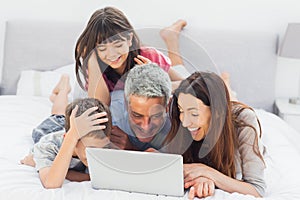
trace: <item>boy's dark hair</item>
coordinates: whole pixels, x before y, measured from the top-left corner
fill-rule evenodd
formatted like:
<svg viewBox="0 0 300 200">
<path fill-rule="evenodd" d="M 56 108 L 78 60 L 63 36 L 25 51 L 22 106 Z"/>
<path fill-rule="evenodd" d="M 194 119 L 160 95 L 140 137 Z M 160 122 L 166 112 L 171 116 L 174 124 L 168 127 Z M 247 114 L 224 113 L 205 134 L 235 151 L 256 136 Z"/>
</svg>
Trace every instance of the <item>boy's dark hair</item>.
<svg viewBox="0 0 300 200">
<path fill-rule="evenodd" d="M 68 105 L 65 112 L 65 119 L 66 117 L 65 127 L 66 133 L 70 128 L 70 116 L 72 112 L 76 105 L 78 105 L 78 109 L 76 115 L 76 117 L 80 116 L 83 113 L 89 108 L 97 106 L 99 108 L 90 114 L 91 115 L 92 115 L 96 113 L 105 112 L 108 114 L 102 118 L 108 117 L 108 121 L 100 125 L 105 125 L 106 127 L 105 129 L 92 131 L 85 136 L 89 136 L 97 138 L 102 139 L 105 137 L 109 137 L 111 133 L 112 126 L 112 122 L 110 110 L 109 110 L 108 106 L 107 106 L 97 99 L 93 98 L 85 98 L 83 99 L 78 99 L 69 104 Z"/>
</svg>

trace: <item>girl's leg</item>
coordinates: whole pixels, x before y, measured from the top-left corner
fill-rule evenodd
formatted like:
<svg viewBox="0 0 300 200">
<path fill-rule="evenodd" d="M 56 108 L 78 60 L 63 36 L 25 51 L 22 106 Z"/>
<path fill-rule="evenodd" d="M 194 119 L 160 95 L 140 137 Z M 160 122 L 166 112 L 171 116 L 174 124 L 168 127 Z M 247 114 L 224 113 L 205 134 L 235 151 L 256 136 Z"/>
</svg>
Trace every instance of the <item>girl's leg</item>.
<svg viewBox="0 0 300 200">
<path fill-rule="evenodd" d="M 172 63 L 172 66 L 181 65 L 183 65 L 183 61 L 181 55 L 180 56 L 179 43 L 179 37 L 180 33 L 187 24 L 188 23 L 184 20 L 180 19 L 181 20 L 178 20 L 170 26 L 165 28 L 160 31 L 160 35 L 164 41 L 168 50 L 168 55 Z M 230 96 L 231 101 L 237 101 L 236 93 L 232 90 L 230 86 L 230 82 L 229 73 L 225 72 L 223 72 L 222 74 L 221 72 L 221 77 L 225 83 L 229 92 Z"/>
<path fill-rule="evenodd" d="M 228 72 L 222 72 L 221 75 L 220 75 L 226 86 L 228 90 L 230 96 L 230 100 L 232 101 L 236 101 L 238 100 L 236 94 L 236 92 L 231 89 L 230 82 L 230 76 Z"/>
<path fill-rule="evenodd" d="M 67 75 L 62 75 L 59 82 L 58 83 L 55 87 L 51 96 L 50 95 L 50 99 L 53 103 L 52 107 L 51 116 L 50 116 L 43 121 L 42 121 L 40 125 L 33 129 L 32 134 L 32 136 L 34 143 L 37 143 L 40 139 L 42 137 L 45 135 L 58 131 L 63 130 L 65 125 L 65 110 L 68 103 L 68 93 L 69 93 L 71 89 L 69 81 L 69 76 Z"/>
<path fill-rule="evenodd" d="M 172 66 L 179 65 L 183 65 L 183 61 L 181 55 L 180 57 L 179 44 L 179 37 L 180 33 L 182 30 L 187 24 L 188 23 L 184 20 L 181 19 L 177 21 L 170 26 L 165 28 L 160 31 L 160 35 L 164 41 L 168 50 L 168 55 L 172 63 Z"/>
<path fill-rule="evenodd" d="M 65 74 L 63 74 L 60 79 L 58 83 L 55 87 L 52 92 L 52 94 L 50 97 L 50 99 L 53 103 L 51 114 L 64 115 L 66 107 L 68 104 L 68 94 L 70 93 L 71 89 L 70 83 L 69 80 L 69 76 Z"/>
</svg>

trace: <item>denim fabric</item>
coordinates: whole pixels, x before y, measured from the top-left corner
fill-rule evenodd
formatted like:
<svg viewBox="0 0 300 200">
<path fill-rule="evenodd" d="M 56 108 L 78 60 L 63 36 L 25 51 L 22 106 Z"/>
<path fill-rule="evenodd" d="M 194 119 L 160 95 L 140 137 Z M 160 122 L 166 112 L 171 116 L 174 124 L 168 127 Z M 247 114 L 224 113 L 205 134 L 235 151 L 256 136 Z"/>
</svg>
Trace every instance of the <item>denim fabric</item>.
<svg viewBox="0 0 300 200">
<path fill-rule="evenodd" d="M 35 144 L 36 143 L 40 140 L 41 137 L 50 133 L 56 132 L 59 131 L 64 130 L 65 121 L 65 117 L 62 115 L 57 115 L 53 114 L 42 122 L 38 127 L 33 129 L 32 134 L 32 138 Z"/>
</svg>

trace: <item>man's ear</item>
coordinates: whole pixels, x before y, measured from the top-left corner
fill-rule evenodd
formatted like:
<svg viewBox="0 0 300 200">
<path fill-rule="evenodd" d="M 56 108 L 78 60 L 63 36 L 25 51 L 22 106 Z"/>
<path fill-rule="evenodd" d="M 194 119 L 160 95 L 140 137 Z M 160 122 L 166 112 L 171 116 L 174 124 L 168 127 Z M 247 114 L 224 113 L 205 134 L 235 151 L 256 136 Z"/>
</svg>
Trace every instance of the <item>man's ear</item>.
<svg viewBox="0 0 300 200">
<path fill-rule="evenodd" d="M 128 112 L 128 108 L 129 102 L 126 97 L 124 93 L 124 97 L 125 107 Z"/>
<path fill-rule="evenodd" d="M 168 113 L 170 104 L 172 99 L 172 97 L 168 99 L 170 100 L 167 102 L 166 110 L 166 113 Z"/>
</svg>

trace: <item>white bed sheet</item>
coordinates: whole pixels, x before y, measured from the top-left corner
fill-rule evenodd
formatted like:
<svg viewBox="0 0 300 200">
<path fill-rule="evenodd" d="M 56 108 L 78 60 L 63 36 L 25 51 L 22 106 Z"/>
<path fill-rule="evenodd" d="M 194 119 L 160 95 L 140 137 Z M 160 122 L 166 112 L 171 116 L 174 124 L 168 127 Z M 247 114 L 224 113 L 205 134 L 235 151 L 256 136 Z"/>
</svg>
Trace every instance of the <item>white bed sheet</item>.
<svg viewBox="0 0 300 200">
<path fill-rule="evenodd" d="M 33 143 L 31 137 L 31 130 L 50 114 L 51 103 L 48 99 L 43 97 L 21 96 L 0 96 L 0 131 L 1 135 L 0 144 L 0 199 L 28 199 L 32 200 L 51 199 L 59 200 L 78 199 L 159 199 L 186 199 L 186 194 L 184 198 L 169 197 L 128 192 L 107 190 L 93 190 L 89 181 L 79 183 L 66 181 L 62 188 L 58 189 L 44 189 L 41 184 L 37 174 L 34 168 L 28 166 L 20 165 L 19 160 L 25 156 L 28 152 Z M 265 159 L 267 167 L 266 172 L 267 190 L 265 199 L 272 200 L 276 199 L 280 200 L 287 199 L 300 199 L 300 171 L 298 166 L 300 163 L 300 133 L 290 127 L 282 120 L 273 114 L 262 110 L 256 110 L 262 124 L 263 132 L 263 141 L 267 149 L 268 153 Z M 249 195 L 243 195 L 236 193 L 231 194 L 217 189 L 215 195 L 211 197 L 205 198 L 210 200 L 233 199 L 250 200 L 255 198 Z"/>
</svg>

